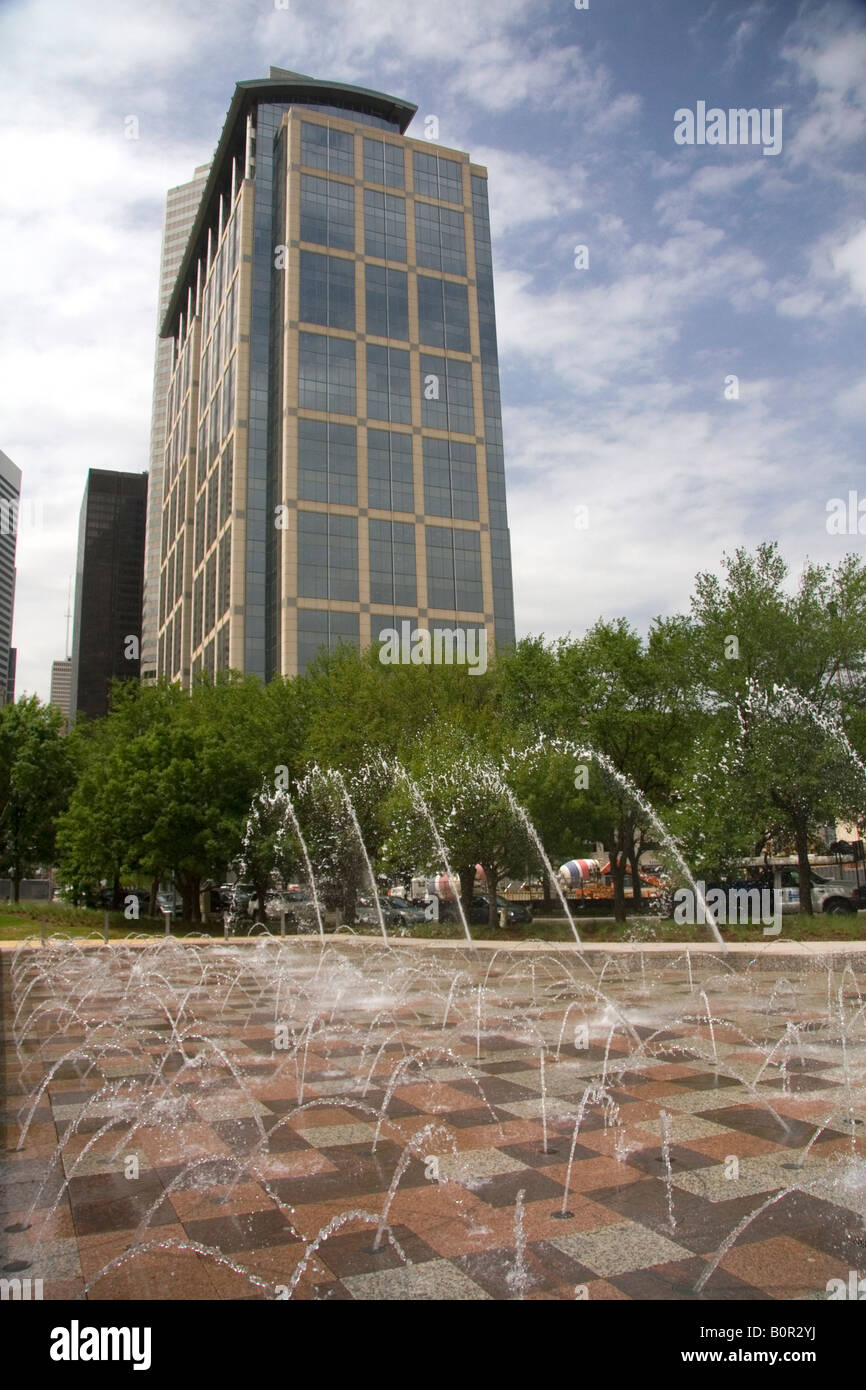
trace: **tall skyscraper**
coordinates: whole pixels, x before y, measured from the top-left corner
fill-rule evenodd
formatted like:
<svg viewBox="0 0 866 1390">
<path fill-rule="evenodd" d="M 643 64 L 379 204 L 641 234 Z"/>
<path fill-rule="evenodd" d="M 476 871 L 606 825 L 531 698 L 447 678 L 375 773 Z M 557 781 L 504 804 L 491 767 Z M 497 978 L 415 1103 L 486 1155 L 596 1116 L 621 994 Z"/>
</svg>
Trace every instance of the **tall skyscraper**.
<svg viewBox="0 0 866 1390">
<path fill-rule="evenodd" d="M 143 604 L 141 658 L 141 679 L 148 680 L 156 677 L 159 612 L 160 543 L 165 435 L 166 398 L 172 370 L 172 342 L 157 336 L 155 356 Z M 161 325 L 190 235 L 210 167 L 206 164 L 196 168 L 192 181 L 169 190 L 166 198 L 160 267 L 160 287 L 157 326 Z"/>
<path fill-rule="evenodd" d="M 21 470 L 0 450 L 0 705 L 14 700 L 15 668 L 16 649 L 11 648 L 16 574 L 16 552 L 21 490 Z"/>
<path fill-rule="evenodd" d="M 111 679 L 127 680 L 139 677 L 143 576 L 148 474 L 137 474 L 90 469 L 80 515 L 71 666 L 71 723 L 80 712 L 94 719 L 107 714 Z"/>
<path fill-rule="evenodd" d="M 69 727 L 71 710 L 71 685 L 72 663 L 70 656 L 60 660 L 53 661 L 51 669 L 50 704 L 56 707 L 63 716 L 67 728 Z"/>
<path fill-rule="evenodd" d="M 391 96 L 272 68 L 268 79 L 240 83 L 236 88 L 161 328 L 173 351 L 166 410 L 159 619 L 159 673 L 184 682 L 229 666 L 267 678 L 301 671 L 318 649 L 345 640 L 364 646 L 404 620 L 427 630 L 481 630 L 505 644 L 515 639 L 506 506 L 486 171 L 463 153 L 405 137 L 416 107 Z"/>
</svg>

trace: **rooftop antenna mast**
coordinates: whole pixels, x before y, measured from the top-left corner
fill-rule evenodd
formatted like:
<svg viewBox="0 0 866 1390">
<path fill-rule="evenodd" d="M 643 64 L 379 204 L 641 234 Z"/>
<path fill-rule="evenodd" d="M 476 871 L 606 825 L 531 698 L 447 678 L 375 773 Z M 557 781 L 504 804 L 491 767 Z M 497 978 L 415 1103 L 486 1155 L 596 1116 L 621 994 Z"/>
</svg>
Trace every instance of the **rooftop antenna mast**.
<svg viewBox="0 0 866 1390">
<path fill-rule="evenodd" d="M 66 615 L 66 634 L 65 657 L 68 661 L 70 657 L 69 642 L 71 611 L 71 574 L 68 581 L 67 606 Z"/>
</svg>

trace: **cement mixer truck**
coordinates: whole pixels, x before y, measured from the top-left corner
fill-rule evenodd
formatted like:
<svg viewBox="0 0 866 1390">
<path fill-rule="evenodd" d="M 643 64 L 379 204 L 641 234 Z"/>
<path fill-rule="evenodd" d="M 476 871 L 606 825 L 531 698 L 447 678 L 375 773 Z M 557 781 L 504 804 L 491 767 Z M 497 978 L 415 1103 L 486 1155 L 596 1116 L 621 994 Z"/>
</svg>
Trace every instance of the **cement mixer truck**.
<svg viewBox="0 0 866 1390">
<path fill-rule="evenodd" d="M 614 885 L 609 861 L 603 864 L 594 859 L 574 859 L 559 867 L 557 876 L 564 893 L 574 898 L 577 903 L 614 903 Z M 640 871 L 641 896 L 645 903 L 657 901 L 660 894 L 660 879 L 655 875 Z M 631 874 L 626 874 L 624 882 L 625 895 L 627 899 L 634 896 Z"/>
</svg>

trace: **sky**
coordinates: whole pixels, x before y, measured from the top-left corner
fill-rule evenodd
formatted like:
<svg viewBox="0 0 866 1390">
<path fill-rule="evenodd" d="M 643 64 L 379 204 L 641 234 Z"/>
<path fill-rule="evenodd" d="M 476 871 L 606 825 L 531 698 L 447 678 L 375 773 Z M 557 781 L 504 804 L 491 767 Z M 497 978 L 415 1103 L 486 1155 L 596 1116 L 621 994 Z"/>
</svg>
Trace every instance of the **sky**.
<svg viewBox="0 0 866 1390">
<path fill-rule="evenodd" d="M 599 618 L 626 617 L 643 632 L 655 616 L 687 611 L 696 572 L 720 569 L 723 553 L 775 539 L 796 576 L 806 560 L 829 564 L 864 546 L 864 536 L 827 530 L 833 499 L 866 500 L 866 0 L 590 0 L 581 8 L 572 0 L 141 0 L 133 6 L 110 0 L 0 0 L 0 295 L 0 446 L 24 472 L 14 633 L 18 651 L 17 691 L 48 697 L 51 661 L 65 655 L 67 586 L 75 567 L 78 517 L 88 468 L 147 469 L 159 258 L 165 192 L 213 154 L 236 81 L 266 76 L 270 64 L 384 91 L 418 104 L 409 134 L 424 139 L 426 118 L 437 117 L 440 145 L 467 150 L 489 173 L 517 634 L 578 635 Z M 726 122 L 710 121 L 716 143 L 680 143 L 687 112 L 757 108 L 768 121 L 764 143 L 740 144 Z"/>
</svg>

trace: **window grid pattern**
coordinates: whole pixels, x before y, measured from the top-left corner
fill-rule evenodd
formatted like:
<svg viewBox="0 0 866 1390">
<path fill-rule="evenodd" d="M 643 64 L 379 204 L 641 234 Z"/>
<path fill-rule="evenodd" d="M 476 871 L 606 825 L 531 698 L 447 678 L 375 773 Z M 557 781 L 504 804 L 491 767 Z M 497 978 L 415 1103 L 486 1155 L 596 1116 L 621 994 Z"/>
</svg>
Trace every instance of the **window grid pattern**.
<svg viewBox="0 0 866 1390">
<path fill-rule="evenodd" d="M 367 429 L 368 464 L 368 504 L 370 508 L 407 513 L 415 513 L 412 437 L 406 434 L 373 429 Z"/>
<path fill-rule="evenodd" d="M 415 202 L 416 239 L 416 258 L 418 266 L 463 276 L 466 272 L 465 229 L 463 213 L 433 204 Z"/>
<path fill-rule="evenodd" d="M 403 263 L 407 262 L 405 198 L 367 189 L 364 193 L 365 223 L 365 255 Z"/>
<path fill-rule="evenodd" d="M 326 335 L 301 332 L 299 336 L 299 408 L 350 416 L 356 414 L 356 382 L 355 345 L 353 341 L 331 337 Z"/>
<path fill-rule="evenodd" d="M 298 512 L 298 596 L 309 598 L 320 598 L 358 602 L 358 547 L 356 518 L 304 511 Z"/>
<path fill-rule="evenodd" d="M 405 188 L 404 154 L 401 148 L 389 142 L 365 137 L 363 143 L 364 167 L 364 182 L 376 183 L 388 187 Z"/>
<path fill-rule="evenodd" d="M 367 264 L 365 270 L 366 333 L 370 335 L 408 341 L 409 335 L 408 292 L 408 277 L 405 271 Z"/>
<path fill-rule="evenodd" d="M 475 446 L 452 440 L 424 437 L 423 442 L 425 510 L 429 515 L 468 520 L 478 520 L 477 460 Z"/>
<path fill-rule="evenodd" d="M 410 359 L 408 350 L 367 344 L 366 358 L 367 372 L 367 414 L 369 418 L 397 423 L 412 424 Z"/>
<path fill-rule="evenodd" d="M 312 175 L 301 175 L 300 216 L 300 240 L 346 250 L 355 250 L 355 224 L 354 185 Z"/>
<path fill-rule="evenodd" d="M 346 330 L 355 330 L 355 261 L 315 252 L 300 251 L 300 301 L 299 316 L 301 321 Z"/>
<path fill-rule="evenodd" d="M 359 616 L 355 613 L 344 613 L 319 610 L 299 609 L 298 614 L 298 668 L 301 673 L 323 649 L 333 651 L 341 643 L 349 643 L 357 648 L 360 644 L 359 631 Z"/>
<path fill-rule="evenodd" d="M 303 500 L 355 506 L 358 500 L 356 427 L 302 418 L 298 422 L 298 497 Z"/>
<path fill-rule="evenodd" d="M 465 284 L 419 275 L 417 280 L 418 290 L 419 339 L 422 344 L 467 353 L 471 350 L 468 298 L 468 289 Z"/>
<path fill-rule="evenodd" d="M 471 363 L 454 359 L 422 354 L 420 360 L 422 387 L 422 426 L 469 435 L 475 435 L 475 418 Z"/>
<path fill-rule="evenodd" d="M 430 608 L 449 611 L 483 612 L 483 599 L 480 538 L 479 532 L 438 526 L 426 526 L 426 543 L 428 602 Z"/>
<path fill-rule="evenodd" d="M 414 151 L 414 187 L 416 193 L 457 204 L 463 204 L 463 191 L 462 170 L 460 162 L 441 156 Z"/>
<path fill-rule="evenodd" d="M 351 177 L 354 176 L 354 137 L 349 133 L 311 122 L 301 122 L 301 163 L 309 167 L 323 169 Z"/>
<path fill-rule="evenodd" d="M 417 602 L 415 547 L 415 529 L 414 524 L 370 519 L 369 524 L 370 588 L 370 603 L 414 606 Z"/>
</svg>

